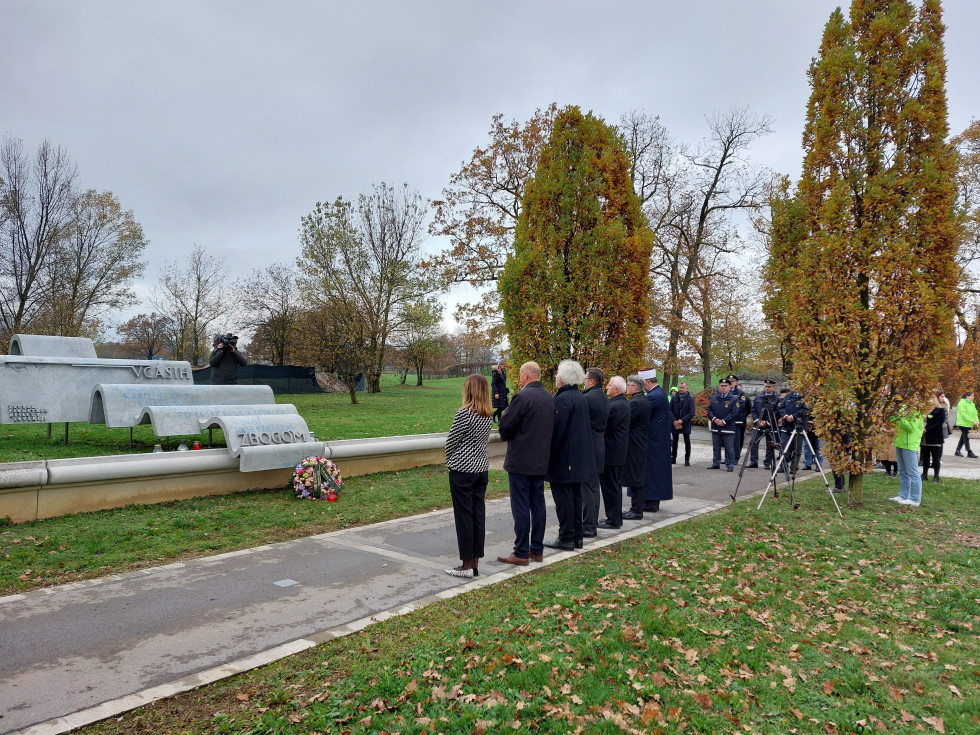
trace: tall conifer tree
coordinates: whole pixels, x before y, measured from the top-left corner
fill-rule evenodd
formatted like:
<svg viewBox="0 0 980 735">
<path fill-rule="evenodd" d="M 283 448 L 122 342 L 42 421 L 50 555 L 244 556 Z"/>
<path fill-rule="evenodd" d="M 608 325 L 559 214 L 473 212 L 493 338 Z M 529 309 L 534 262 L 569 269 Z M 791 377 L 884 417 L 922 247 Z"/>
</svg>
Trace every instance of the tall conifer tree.
<svg viewBox="0 0 980 735">
<path fill-rule="evenodd" d="M 528 360 L 537 360 L 546 376 L 551 377 L 561 359 L 575 358 L 587 366 L 600 366 L 609 374 L 625 374 L 640 367 L 646 340 L 648 311 L 649 263 L 652 240 L 629 176 L 630 164 L 615 130 L 590 113 L 584 114 L 572 105 L 556 114 L 552 134 L 542 153 L 534 178 L 528 185 L 517 226 L 513 254 L 507 259 L 499 283 L 502 310 L 511 348 L 511 362 L 515 367 Z"/>
<path fill-rule="evenodd" d="M 940 352 L 952 327 L 952 306 L 955 302 L 957 230 L 954 213 L 956 158 L 948 141 L 943 27 L 939 0 L 925 0 L 919 10 L 908 0 L 853 0 L 849 23 L 838 8 L 827 23 L 819 54 L 810 67 L 811 92 L 804 135 L 805 160 L 794 207 L 784 199 L 774 211 L 769 281 L 785 310 L 785 328 L 793 343 L 794 381 L 800 391 L 814 397 L 816 426 L 832 467 L 850 474 L 851 503 L 862 502 L 862 475 L 871 469 L 875 447 L 896 410 L 921 410 L 936 381 Z M 801 232 L 797 222 L 780 220 L 802 213 L 807 217 Z M 882 399 L 884 387 L 891 386 L 891 399 Z"/>
</svg>

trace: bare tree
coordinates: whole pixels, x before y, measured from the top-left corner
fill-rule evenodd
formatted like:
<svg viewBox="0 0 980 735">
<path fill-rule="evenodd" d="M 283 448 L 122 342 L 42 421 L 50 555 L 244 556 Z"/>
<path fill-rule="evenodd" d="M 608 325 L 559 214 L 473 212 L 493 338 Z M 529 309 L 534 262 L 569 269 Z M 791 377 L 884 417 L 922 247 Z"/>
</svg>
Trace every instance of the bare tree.
<svg viewBox="0 0 980 735">
<path fill-rule="evenodd" d="M 275 365 L 285 365 L 294 359 L 294 348 L 301 316 L 301 303 L 297 287 L 295 269 L 282 263 L 275 263 L 262 270 L 255 270 L 234 289 L 240 296 L 244 319 L 243 325 L 250 328 L 255 332 L 250 344 L 250 351 L 267 355 Z"/>
<path fill-rule="evenodd" d="M 169 263 L 159 281 L 153 300 L 154 307 L 169 320 L 169 339 L 174 356 L 189 360 L 193 365 L 201 365 L 208 352 L 208 334 L 213 324 L 225 316 L 227 308 L 225 291 L 226 267 L 222 259 L 209 255 L 201 245 L 195 245 L 185 267 L 181 268 L 177 263 Z"/>
<path fill-rule="evenodd" d="M 689 306 L 698 314 L 702 330 L 700 349 L 705 389 L 711 386 L 712 355 L 711 282 L 718 274 L 714 267 L 719 254 L 730 252 L 736 229 L 732 216 L 737 211 L 755 210 L 764 202 L 770 178 L 766 173 L 750 164 L 746 157 L 749 146 L 759 137 L 772 131 L 769 116 L 756 117 L 743 107 L 708 117 L 710 136 L 694 149 L 676 148 L 672 156 L 662 158 L 646 206 L 648 218 L 655 224 L 657 236 L 651 261 L 652 276 L 669 284 L 670 303 L 663 317 L 668 339 L 664 372 L 667 383 L 677 377 L 678 349 L 684 340 L 685 312 Z M 668 153 L 673 149 L 668 143 L 664 144 Z M 700 288 L 694 289 L 695 282 L 700 282 Z"/>
<path fill-rule="evenodd" d="M 374 187 L 372 193 L 360 195 L 356 205 L 340 197 L 332 204 L 318 203 L 313 213 L 303 218 L 301 228 L 302 255 L 298 260 L 301 286 L 310 303 L 328 304 L 337 312 L 344 303 L 344 311 L 356 311 L 368 319 L 372 358 L 368 365 L 367 374 L 370 392 L 380 392 L 380 377 L 384 367 L 385 351 L 390 337 L 400 326 L 405 305 L 434 290 L 431 280 L 423 277 L 418 268 L 421 245 L 425 238 L 426 200 L 406 185 L 398 188 L 383 183 Z"/>
<path fill-rule="evenodd" d="M 33 159 L 29 159 L 20 139 L 5 138 L 0 149 L 0 341 L 6 342 L 12 334 L 30 329 L 33 322 L 43 310 L 50 296 L 50 281 L 44 277 L 44 269 L 55 249 L 68 232 L 74 220 L 74 188 L 77 172 L 66 151 L 46 140 L 39 145 Z"/>
</svg>

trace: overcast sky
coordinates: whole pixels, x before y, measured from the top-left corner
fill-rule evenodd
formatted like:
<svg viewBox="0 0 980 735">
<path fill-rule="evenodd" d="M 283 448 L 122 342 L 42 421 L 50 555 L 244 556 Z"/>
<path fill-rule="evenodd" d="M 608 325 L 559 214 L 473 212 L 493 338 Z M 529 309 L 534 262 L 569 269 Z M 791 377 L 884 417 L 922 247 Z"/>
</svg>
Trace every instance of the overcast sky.
<svg viewBox="0 0 980 735">
<path fill-rule="evenodd" d="M 476 146 L 484 145 L 493 114 L 524 120 L 548 103 L 576 104 L 614 123 L 630 108 L 656 114 L 675 137 L 694 143 L 705 134 L 704 115 L 739 105 L 773 116 L 775 132 L 755 145 L 751 155 L 757 163 L 797 177 L 802 157 L 800 142 L 808 90 L 806 71 L 830 12 L 841 3 L 830 0 L 729 0 L 605 2 L 570 0 L 404 2 L 295 0 L 269 1 L 0 0 L 0 133 L 22 138 L 30 151 L 45 137 L 66 148 L 77 164 L 82 187 L 113 191 L 143 226 L 149 242 L 146 290 L 166 262 L 183 258 L 197 242 L 226 261 L 235 276 L 276 261 L 292 263 L 299 253 L 297 227 L 317 202 L 367 191 L 374 182 L 406 183 L 435 199 Z M 954 135 L 979 116 L 980 1 L 946 0 L 945 11 L 950 123 Z"/>
</svg>

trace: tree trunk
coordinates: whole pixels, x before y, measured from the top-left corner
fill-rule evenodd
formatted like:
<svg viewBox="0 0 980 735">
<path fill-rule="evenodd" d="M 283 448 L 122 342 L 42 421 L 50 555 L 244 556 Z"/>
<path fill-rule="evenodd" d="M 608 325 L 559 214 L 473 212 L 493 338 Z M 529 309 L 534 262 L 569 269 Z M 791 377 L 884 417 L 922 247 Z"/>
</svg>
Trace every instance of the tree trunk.
<svg viewBox="0 0 980 735">
<path fill-rule="evenodd" d="M 423 372 L 421 366 L 417 368 L 417 381 L 416 386 L 423 386 Z"/>
<path fill-rule="evenodd" d="M 380 374 L 376 374 L 372 372 L 368 376 L 368 393 L 381 393 L 380 382 Z"/>
<path fill-rule="evenodd" d="M 863 483 L 864 475 L 860 474 L 850 473 L 849 479 L 848 507 L 852 508 L 863 505 Z"/>
<path fill-rule="evenodd" d="M 407 376 L 409 369 L 406 367 L 403 371 L 401 376 L 400 383 L 401 385 L 405 385 L 407 381 Z"/>
<path fill-rule="evenodd" d="M 356 385 L 356 384 L 348 384 L 348 387 L 351 400 L 351 404 L 354 405 L 358 404 Z"/>
</svg>

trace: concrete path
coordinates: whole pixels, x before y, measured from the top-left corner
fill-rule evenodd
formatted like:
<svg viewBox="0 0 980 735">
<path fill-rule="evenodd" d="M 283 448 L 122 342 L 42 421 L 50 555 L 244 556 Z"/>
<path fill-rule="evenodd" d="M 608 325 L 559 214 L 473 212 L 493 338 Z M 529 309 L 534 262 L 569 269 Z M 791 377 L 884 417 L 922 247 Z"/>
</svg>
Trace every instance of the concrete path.
<svg viewBox="0 0 980 735">
<path fill-rule="evenodd" d="M 478 579 L 458 580 L 442 571 L 457 564 L 452 509 L 125 574 L 0 598 L 0 733 L 59 734 L 167 696 L 253 668 L 439 600 L 540 568 L 541 563 L 518 569 L 495 561 L 512 550 L 513 527 L 507 498 L 488 502 L 486 555 Z M 711 447 L 695 441 L 691 467 L 674 466 L 674 500 L 663 503 L 661 512 L 587 540 L 583 551 L 546 553 L 546 565 L 727 506 L 739 474 L 707 470 Z M 980 460 L 954 459 L 950 445 L 944 475 L 980 478 Z M 761 470 L 746 470 L 738 499 L 760 493 L 769 479 Z M 809 482 L 795 493 L 802 504 L 831 502 L 823 488 Z M 556 535 L 557 522 L 549 499 L 547 540 Z"/>
</svg>

